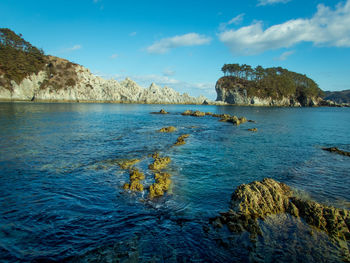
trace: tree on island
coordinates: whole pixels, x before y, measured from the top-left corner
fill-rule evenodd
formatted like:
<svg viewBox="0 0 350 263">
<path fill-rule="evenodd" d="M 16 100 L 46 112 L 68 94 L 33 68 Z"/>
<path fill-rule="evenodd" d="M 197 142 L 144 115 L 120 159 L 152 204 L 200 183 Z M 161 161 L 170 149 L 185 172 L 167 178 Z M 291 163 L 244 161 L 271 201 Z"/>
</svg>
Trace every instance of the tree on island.
<svg viewBox="0 0 350 263">
<path fill-rule="evenodd" d="M 290 71 L 281 67 L 264 68 L 260 65 L 255 68 L 245 64 L 241 65 L 236 63 L 237 64 L 224 64 L 221 69 L 225 77 L 230 82 L 227 82 L 228 86 L 235 86 L 230 84 L 240 83 L 247 88 L 248 95 L 252 95 L 267 96 L 275 98 L 286 97 L 286 96 L 295 95 L 298 97 L 308 97 L 323 96 L 323 92 L 314 81 L 305 75 Z"/>
</svg>

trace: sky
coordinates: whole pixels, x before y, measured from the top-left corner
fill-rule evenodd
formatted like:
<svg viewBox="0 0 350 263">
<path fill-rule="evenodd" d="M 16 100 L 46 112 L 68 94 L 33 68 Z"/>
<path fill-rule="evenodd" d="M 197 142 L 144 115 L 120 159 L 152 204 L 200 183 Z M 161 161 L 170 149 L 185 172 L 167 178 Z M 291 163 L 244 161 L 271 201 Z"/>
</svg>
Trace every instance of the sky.
<svg viewBox="0 0 350 263">
<path fill-rule="evenodd" d="M 221 67 L 226 63 L 248 64 L 252 66 L 275 67 L 280 66 L 292 71 L 304 74 L 316 81 L 321 89 L 332 91 L 350 89 L 350 0 L 248 0 L 244 1 L 232 0 L 181 0 L 173 1 L 161 0 L 135 1 L 101 0 L 36 0 L 0 0 L 0 26 L 22 34 L 24 39 L 44 50 L 45 54 L 61 57 L 89 68 L 91 72 L 104 78 L 122 80 L 129 77 L 143 87 L 147 87 L 153 82 L 158 85 L 171 87 L 181 93 L 185 92 L 193 96 L 203 95 L 211 99 L 216 100 L 215 83 L 222 76 Z"/>
</svg>

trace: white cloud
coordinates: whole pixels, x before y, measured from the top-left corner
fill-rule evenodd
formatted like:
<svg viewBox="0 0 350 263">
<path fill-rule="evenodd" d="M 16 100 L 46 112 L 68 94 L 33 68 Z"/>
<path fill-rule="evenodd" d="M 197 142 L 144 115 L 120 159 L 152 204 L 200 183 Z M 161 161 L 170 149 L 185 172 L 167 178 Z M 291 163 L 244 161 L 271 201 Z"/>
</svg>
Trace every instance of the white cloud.
<svg viewBox="0 0 350 263">
<path fill-rule="evenodd" d="M 282 53 L 279 57 L 275 58 L 276 60 L 283 61 L 285 60 L 290 56 L 296 52 L 293 50 L 289 51 L 287 51 Z"/>
<path fill-rule="evenodd" d="M 275 4 L 280 3 L 287 3 L 291 1 L 292 0 L 258 0 L 258 6 L 262 6 Z"/>
<path fill-rule="evenodd" d="M 167 52 L 171 49 L 179 47 L 188 46 L 195 46 L 207 44 L 211 41 L 211 38 L 203 35 L 200 35 L 196 33 L 190 33 L 182 35 L 168 38 L 164 38 L 156 42 L 147 48 L 148 53 L 153 53 L 162 54 Z"/>
<path fill-rule="evenodd" d="M 236 30 L 226 30 L 218 35 L 220 40 L 229 47 L 234 54 L 243 54 L 248 55 L 260 53 L 269 50 L 283 48 L 287 48 L 302 42 L 310 42 L 317 46 L 350 47 L 350 0 L 343 4 L 338 4 L 334 10 L 322 4 L 318 5 L 316 14 L 311 19 L 295 19 L 287 21 L 281 24 L 274 25 L 264 30 L 262 22 L 256 22 L 251 25 L 240 28 Z"/>
<path fill-rule="evenodd" d="M 226 27 L 229 25 L 235 24 L 236 25 L 240 24 L 243 20 L 243 18 L 245 14 L 243 13 L 241 14 L 240 14 L 236 16 L 229 21 L 225 23 L 221 23 L 219 27 L 219 30 L 222 31 L 226 30 Z"/>
<path fill-rule="evenodd" d="M 118 54 L 112 54 L 111 57 L 111 59 L 116 59 L 118 56 Z"/>
<path fill-rule="evenodd" d="M 135 36 L 136 36 L 137 32 L 132 32 L 128 35 L 132 37 Z"/>
</svg>

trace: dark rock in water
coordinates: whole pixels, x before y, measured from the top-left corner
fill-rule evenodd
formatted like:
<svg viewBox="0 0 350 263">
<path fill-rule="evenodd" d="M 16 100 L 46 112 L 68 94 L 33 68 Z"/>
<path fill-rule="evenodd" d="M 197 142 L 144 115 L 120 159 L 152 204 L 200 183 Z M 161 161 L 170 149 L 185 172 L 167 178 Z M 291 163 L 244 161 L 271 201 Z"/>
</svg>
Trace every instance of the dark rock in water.
<svg viewBox="0 0 350 263">
<path fill-rule="evenodd" d="M 252 129 L 248 129 L 248 131 L 257 132 L 259 130 L 256 128 L 250 128 Z"/>
<path fill-rule="evenodd" d="M 208 105 L 209 103 L 208 104 L 207 100 L 204 100 L 202 104 L 204 105 Z"/>
<path fill-rule="evenodd" d="M 189 136 L 191 135 L 187 134 L 186 134 L 179 136 L 177 140 L 174 145 L 174 146 L 183 145 L 187 142 L 183 139 L 190 137 Z"/>
<path fill-rule="evenodd" d="M 151 114 L 167 114 L 170 112 L 168 112 L 163 109 L 162 109 L 158 112 L 151 112 Z"/>
<path fill-rule="evenodd" d="M 329 148 L 322 148 L 323 150 L 336 153 L 341 155 L 348 156 L 350 157 L 350 152 L 348 152 L 341 150 L 336 147 L 331 147 Z"/>
<path fill-rule="evenodd" d="M 206 115 L 206 113 L 198 111 L 199 110 L 194 111 L 190 110 L 187 110 L 183 112 L 182 115 L 187 116 L 202 117 Z"/>
<path fill-rule="evenodd" d="M 333 238 L 341 240 L 350 240 L 350 212 L 344 209 L 340 209 L 323 205 L 309 200 L 303 200 L 295 196 L 289 186 L 268 178 L 266 178 L 261 181 L 255 181 L 249 184 L 243 184 L 238 187 L 233 194 L 231 200 L 231 209 L 227 212 L 223 213 L 218 217 L 211 220 L 213 225 L 219 226 L 225 224 L 232 232 L 241 232 L 245 230 L 251 233 L 252 237 L 262 234 L 257 219 L 263 219 L 270 214 L 288 213 L 294 216 L 303 218 L 308 224 L 326 232 Z"/>
</svg>

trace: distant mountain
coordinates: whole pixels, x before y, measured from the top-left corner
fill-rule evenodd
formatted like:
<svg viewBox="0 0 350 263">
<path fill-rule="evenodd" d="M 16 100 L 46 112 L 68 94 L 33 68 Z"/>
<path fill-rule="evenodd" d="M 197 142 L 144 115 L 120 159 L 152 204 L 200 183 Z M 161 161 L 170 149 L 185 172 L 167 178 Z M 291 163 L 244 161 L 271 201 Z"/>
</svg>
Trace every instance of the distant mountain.
<svg viewBox="0 0 350 263">
<path fill-rule="evenodd" d="M 98 102 L 133 103 L 162 104 L 201 104 L 207 100 L 204 96 L 192 97 L 185 93 L 181 94 L 170 88 L 166 87 L 160 87 L 152 83 L 149 88 L 142 88 L 129 78 L 119 82 L 113 79 L 107 80 L 92 74 L 87 68 L 64 59 L 52 56 L 45 55 L 43 51 L 33 46 L 11 30 L 6 28 L 0 28 L 0 100 L 47 101 Z"/>
<path fill-rule="evenodd" d="M 335 102 L 340 104 L 345 103 L 349 104 L 350 102 L 350 90 L 345 90 L 341 91 L 325 91 L 325 96 L 322 98 L 325 100 L 331 100 Z"/>
</svg>

